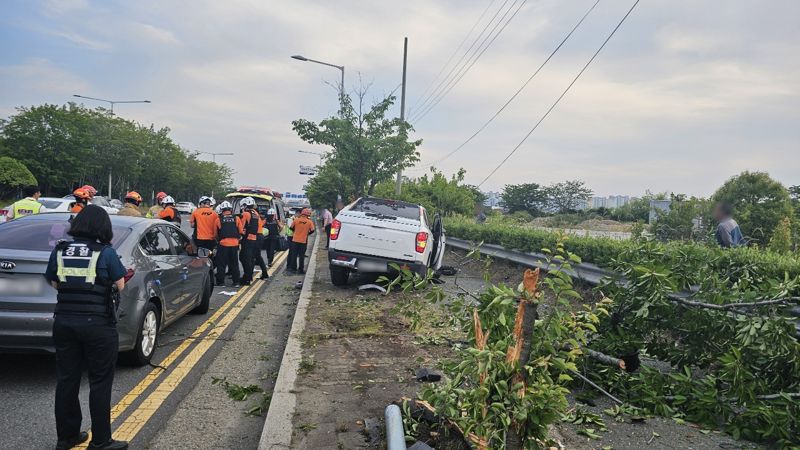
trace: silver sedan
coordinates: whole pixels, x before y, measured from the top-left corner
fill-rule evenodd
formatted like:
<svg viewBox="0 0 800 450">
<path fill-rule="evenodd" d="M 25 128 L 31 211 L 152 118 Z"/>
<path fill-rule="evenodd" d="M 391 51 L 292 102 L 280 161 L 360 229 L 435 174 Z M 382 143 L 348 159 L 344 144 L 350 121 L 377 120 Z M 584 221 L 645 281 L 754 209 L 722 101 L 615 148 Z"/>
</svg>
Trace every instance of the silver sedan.
<svg viewBox="0 0 800 450">
<path fill-rule="evenodd" d="M 159 220 L 111 215 L 114 237 L 112 244 L 119 255 L 124 266 L 129 269 L 118 312 L 119 347 L 122 360 L 135 365 L 147 365 L 153 355 L 161 329 L 188 313 L 206 314 L 213 288 L 213 267 L 206 249 L 196 250 L 187 235 L 175 225 Z M 43 277 L 51 251 L 60 240 L 69 238 L 68 234 L 70 213 L 46 213 L 21 218 L 0 225 L 0 351 L 53 351 L 52 334 L 53 313 L 56 302 L 56 292 Z"/>
</svg>

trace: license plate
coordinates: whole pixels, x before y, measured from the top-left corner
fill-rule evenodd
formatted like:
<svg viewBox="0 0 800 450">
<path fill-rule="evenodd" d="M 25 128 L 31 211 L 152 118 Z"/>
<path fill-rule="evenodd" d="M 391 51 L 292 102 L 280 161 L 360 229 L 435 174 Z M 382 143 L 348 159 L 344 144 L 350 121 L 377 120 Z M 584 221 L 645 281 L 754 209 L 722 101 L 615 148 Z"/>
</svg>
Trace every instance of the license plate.
<svg viewBox="0 0 800 450">
<path fill-rule="evenodd" d="M 384 262 L 380 262 L 372 261 L 366 260 L 368 261 L 360 261 L 357 266 L 359 271 L 370 272 L 387 272 L 387 264 Z"/>
<path fill-rule="evenodd" d="M 4 278 L 0 278 L 0 296 L 38 296 L 42 294 L 43 288 L 43 284 L 40 280 L 36 280 L 29 278 L 21 280 Z"/>
</svg>

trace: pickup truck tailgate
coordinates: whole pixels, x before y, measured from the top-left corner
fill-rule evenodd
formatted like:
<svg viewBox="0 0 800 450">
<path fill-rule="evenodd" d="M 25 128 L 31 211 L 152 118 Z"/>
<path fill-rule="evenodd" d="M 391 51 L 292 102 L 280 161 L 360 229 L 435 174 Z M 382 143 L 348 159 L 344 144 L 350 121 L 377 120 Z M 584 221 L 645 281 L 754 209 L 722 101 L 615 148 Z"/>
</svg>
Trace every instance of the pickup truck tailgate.
<svg viewBox="0 0 800 450">
<path fill-rule="evenodd" d="M 366 215 L 362 213 L 341 213 L 337 218 L 341 219 L 342 224 L 338 239 L 331 243 L 334 248 L 343 251 L 388 258 L 412 261 L 421 255 L 415 252 L 416 233 L 420 230 L 420 222 L 399 217 L 389 218 L 378 216 Z"/>
</svg>

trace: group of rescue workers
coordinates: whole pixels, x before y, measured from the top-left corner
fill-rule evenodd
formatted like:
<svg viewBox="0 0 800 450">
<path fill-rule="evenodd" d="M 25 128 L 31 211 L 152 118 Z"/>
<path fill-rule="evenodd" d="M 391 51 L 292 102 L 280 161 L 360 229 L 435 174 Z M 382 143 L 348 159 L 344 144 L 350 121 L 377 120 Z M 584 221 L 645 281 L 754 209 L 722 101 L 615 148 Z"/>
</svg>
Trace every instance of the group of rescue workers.
<svg viewBox="0 0 800 450">
<path fill-rule="evenodd" d="M 98 191 L 88 184 L 73 191 L 74 201 L 69 205 L 70 217 L 69 240 L 62 241 L 53 249 L 44 276 L 58 292 L 53 327 L 57 377 L 55 408 L 57 438 L 56 450 L 67 450 L 90 439 L 90 435 L 81 429 L 81 409 L 78 395 L 84 366 L 88 368 L 90 383 L 90 412 L 92 419 L 92 435 L 87 448 L 91 450 L 125 450 L 129 442 L 113 440 L 110 419 L 112 386 L 118 349 L 115 297 L 125 288 L 127 271 L 111 244 L 114 232 L 107 210 L 91 203 Z M 290 238 L 287 272 L 304 273 L 304 261 L 308 237 L 315 232 L 310 209 L 299 210 L 285 225 L 272 207 L 262 216 L 253 197 L 243 197 L 239 203 L 242 214 L 234 215 L 233 206 L 228 200 L 216 205 L 213 197 L 203 196 L 189 218 L 195 245 L 215 253 L 216 285 L 224 285 L 226 274 L 229 270 L 235 286 L 251 284 L 255 264 L 261 268 L 261 279 L 268 278 L 267 268 L 272 265 L 277 249 L 284 250 L 282 231 Z M 13 204 L 7 216 L 10 220 L 42 212 L 39 187 L 29 186 L 22 190 L 26 197 Z M 146 216 L 180 224 L 181 218 L 175 207 L 175 199 L 163 192 L 156 194 L 156 204 L 147 211 Z M 132 191 L 127 193 L 118 215 L 141 217 L 142 195 Z M 267 250 L 267 263 L 261 256 L 262 248 Z M 245 273 L 239 275 L 240 261 Z"/>
<path fill-rule="evenodd" d="M 268 278 L 268 268 L 272 266 L 275 254 L 281 248 L 280 241 L 284 229 L 289 240 L 287 272 L 304 274 L 305 256 L 308 238 L 316 231 L 311 217 L 311 210 L 307 208 L 299 211 L 285 224 L 273 208 L 269 208 L 265 214 L 260 213 L 253 197 L 245 197 L 240 200 L 241 214 L 235 215 L 230 201 L 223 201 L 218 206 L 212 196 L 202 196 L 199 201 L 199 206 L 190 216 L 190 224 L 193 229 L 193 237 L 196 245 L 215 253 L 216 285 L 224 285 L 226 275 L 230 275 L 235 286 L 251 284 L 256 265 L 261 269 L 261 279 Z M 158 192 L 155 197 L 155 203 L 144 216 L 180 224 L 182 220 L 173 197 L 164 192 Z M 40 195 L 38 188 L 32 188 L 25 191 L 25 198 L 12 205 L 8 217 L 12 219 L 30 214 L 39 214 L 42 205 L 36 201 Z M 69 212 L 79 214 L 97 195 L 97 190 L 92 185 L 85 185 L 73 190 L 74 201 L 69 205 Z M 125 195 L 123 206 L 116 215 L 141 217 L 142 213 L 139 208 L 143 200 L 139 192 L 131 191 Z M 262 257 L 261 250 L 266 250 L 267 262 Z M 244 273 L 239 274 L 239 262 Z"/>
</svg>

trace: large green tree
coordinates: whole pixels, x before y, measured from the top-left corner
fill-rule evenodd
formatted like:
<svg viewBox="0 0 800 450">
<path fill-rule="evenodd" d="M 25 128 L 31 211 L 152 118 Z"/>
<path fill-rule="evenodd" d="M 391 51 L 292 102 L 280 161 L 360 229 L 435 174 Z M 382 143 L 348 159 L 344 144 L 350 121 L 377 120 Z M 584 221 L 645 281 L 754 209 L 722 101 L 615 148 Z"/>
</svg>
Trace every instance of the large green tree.
<svg viewBox="0 0 800 450">
<path fill-rule="evenodd" d="M 794 216 L 790 195 L 786 188 L 780 183 L 772 179 L 766 172 L 750 172 L 746 171 L 729 179 L 714 193 L 712 200 L 728 202 L 733 206 L 736 220 L 739 224 L 744 235 L 759 242 L 764 246 L 768 243 L 779 223 L 785 218 Z"/>
<path fill-rule="evenodd" d="M 196 153 L 182 148 L 170 138 L 168 128 L 157 129 L 152 126 L 148 127 L 119 117 L 109 116 L 106 110 L 93 110 L 72 103 L 63 106 L 47 104 L 28 108 L 18 108 L 18 113 L 5 120 L 0 120 L 0 154 L 12 157 L 24 163 L 36 178 L 46 194 L 62 195 L 83 184 L 91 184 L 105 193 L 109 190 L 108 180 L 111 173 L 113 197 L 122 197 L 127 190 L 136 190 L 147 199 L 158 191 L 166 191 L 181 199 L 194 200 L 213 191 L 217 195 L 232 184 L 232 172 L 227 166 L 199 160 Z"/>
<path fill-rule="evenodd" d="M 584 182 L 579 180 L 570 180 L 565 182 L 555 183 L 546 188 L 549 205 L 552 209 L 560 213 L 565 213 L 572 212 L 579 209 L 580 205 L 593 195 L 593 191 L 585 186 Z"/>
<path fill-rule="evenodd" d="M 519 211 L 524 211 L 536 216 L 542 215 L 548 203 L 548 196 L 546 188 L 536 183 L 523 183 L 525 184 L 507 185 L 505 186 L 502 193 L 502 205 L 511 213 Z"/>
<path fill-rule="evenodd" d="M 6 156 L 0 156 L 0 199 L 5 199 L 15 196 L 20 188 L 37 184 L 37 180 L 24 164 L 17 160 Z"/>
<path fill-rule="evenodd" d="M 430 212 L 437 212 L 447 216 L 458 214 L 469 215 L 474 212 L 476 205 L 483 204 L 484 196 L 475 186 L 462 184 L 467 171 L 461 169 L 455 174 L 448 178 L 441 172 L 431 167 L 430 173 L 418 178 L 408 180 L 404 182 L 402 192 L 398 197 L 395 193 L 395 184 L 392 180 L 381 183 L 376 187 L 374 194 L 379 197 L 390 198 L 406 201 L 423 205 Z"/>
<path fill-rule="evenodd" d="M 342 95 L 339 115 L 322 120 L 318 123 L 305 119 L 299 119 L 292 122 L 294 130 L 303 141 L 312 144 L 323 145 L 332 149 L 326 154 L 325 165 L 329 165 L 339 174 L 347 179 L 351 185 L 352 191 L 338 193 L 345 199 L 367 195 L 371 195 L 378 184 L 391 179 L 398 171 L 411 166 L 420 159 L 416 149 L 421 144 L 421 140 L 408 141 L 408 133 L 411 129 L 410 124 L 398 118 L 386 118 L 388 111 L 395 100 L 394 96 L 385 97 L 368 107 L 366 100 L 367 89 L 363 88 L 355 93 L 355 104 L 350 95 Z"/>
</svg>

